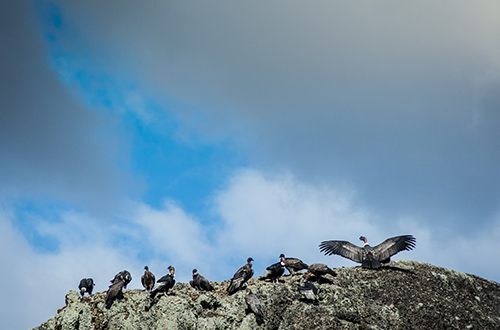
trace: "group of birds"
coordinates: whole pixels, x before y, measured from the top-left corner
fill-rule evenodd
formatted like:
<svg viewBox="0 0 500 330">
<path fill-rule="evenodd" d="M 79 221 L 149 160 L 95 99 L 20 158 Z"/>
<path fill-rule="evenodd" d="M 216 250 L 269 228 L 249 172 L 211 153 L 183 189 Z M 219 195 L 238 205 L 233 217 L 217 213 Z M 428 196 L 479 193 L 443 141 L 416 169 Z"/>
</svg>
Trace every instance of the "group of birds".
<svg viewBox="0 0 500 330">
<path fill-rule="evenodd" d="M 359 237 L 364 243 L 363 248 L 346 241 L 334 240 L 324 241 L 319 244 L 320 251 L 328 255 L 336 254 L 361 264 L 363 268 L 377 269 L 390 261 L 390 257 L 401 251 L 413 249 L 416 245 L 416 239 L 411 235 L 404 235 L 390 238 L 372 248 L 364 236 Z M 325 275 L 337 276 L 336 272 L 324 264 L 318 263 L 308 265 L 297 258 L 286 257 L 281 253 L 278 262 L 267 267 L 261 280 L 269 280 L 274 283 L 278 282 L 280 277 L 284 274 L 284 268 L 288 270 L 290 274 L 307 268 L 307 274 L 304 280 L 304 286 L 299 286 L 298 290 L 306 299 L 317 303 L 317 288 L 310 281 L 310 276 L 314 275 L 317 281 Z M 175 285 L 175 270 L 173 266 L 168 266 L 169 273 L 156 281 L 153 273 L 146 267 L 141 279 L 142 286 L 150 293 L 152 299 L 159 293 L 167 293 Z M 123 295 L 122 291 L 132 279 L 131 274 L 125 270 L 115 275 L 107 292 L 105 301 L 108 310 L 115 299 L 121 299 Z M 246 264 L 239 268 L 231 279 L 226 294 L 231 295 L 239 291 L 254 274 L 252 267 L 253 258 L 249 257 Z M 245 298 L 247 305 L 256 316 L 257 322 L 263 322 L 265 310 L 259 298 L 247 287 Z M 213 291 L 214 288 L 207 279 L 198 273 L 197 269 L 193 269 L 192 274 L 193 281 L 188 282 L 192 287 L 201 291 Z M 83 297 L 86 291 L 91 296 L 94 285 L 92 278 L 83 278 L 79 285 L 80 293 Z"/>
</svg>

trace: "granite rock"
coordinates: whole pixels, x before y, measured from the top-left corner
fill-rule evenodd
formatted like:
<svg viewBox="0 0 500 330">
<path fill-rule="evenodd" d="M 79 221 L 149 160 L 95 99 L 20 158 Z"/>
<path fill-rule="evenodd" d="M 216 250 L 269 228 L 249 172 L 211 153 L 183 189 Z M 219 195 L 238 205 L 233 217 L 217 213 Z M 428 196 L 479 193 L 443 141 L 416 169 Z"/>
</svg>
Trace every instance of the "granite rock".
<svg viewBox="0 0 500 330">
<path fill-rule="evenodd" d="M 125 290 L 123 299 L 115 301 L 109 310 L 104 307 L 105 292 L 98 292 L 90 297 L 80 298 L 77 292 L 72 290 L 66 296 L 66 305 L 53 317 L 34 329 L 39 330 L 175 329 L 183 330 L 196 329 L 246 329 L 250 330 L 265 329 L 291 330 L 296 329 L 401 329 L 500 329 L 500 284 L 471 275 L 414 261 L 399 260 L 377 270 L 354 267 L 336 269 L 337 277 L 326 276 L 315 283 L 318 289 L 318 303 L 306 301 L 296 288 L 303 284 L 304 272 L 283 276 L 276 285 L 253 277 L 247 284 L 266 307 L 266 317 L 264 323 L 258 324 L 255 317 L 245 304 L 243 289 L 230 297 L 225 293 L 229 281 L 211 283 L 216 289 L 212 292 L 199 292 L 184 283 L 177 283 L 168 295 L 160 294 L 152 300 L 149 293 L 142 290 Z"/>
</svg>

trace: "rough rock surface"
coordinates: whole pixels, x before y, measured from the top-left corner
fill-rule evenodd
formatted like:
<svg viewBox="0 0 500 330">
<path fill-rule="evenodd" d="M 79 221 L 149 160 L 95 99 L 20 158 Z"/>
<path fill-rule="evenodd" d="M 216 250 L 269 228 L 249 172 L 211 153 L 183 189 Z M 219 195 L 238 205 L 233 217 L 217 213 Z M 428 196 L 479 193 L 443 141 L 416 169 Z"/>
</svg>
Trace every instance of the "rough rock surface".
<svg viewBox="0 0 500 330">
<path fill-rule="evenodd" d="M 500 284 L 471 275 L 450 270 L 415 261 L 399 260 L 379 270 L 371 270 L 355 267 L 336 269 L 338 277 L 327 276 L 315 283 L 318 289 L 318 303 L 306 301 L 298 292 L 297 287 L 303 284 L 304 272 L 282 277 L 280 283 L 274 284 L 253 278 L 247 284 L 265 305 L 266 315 L 264 323 L 258 325 L 254 316 L 247 308 L 244 298 L 245 292 L 241 291 L 231 296 L 225 294 L 229 281 L 212 283 L 216 291 L 207 293 L 198 292 L 185 283 L 177 283 L 168 295 L 161 294 L 151 300 L 149 293 L 142 290 L 124 290 L 124 299 L 115 301 L 109 310 L 104 307 L 105 292 L 99 292 L 90 297 L 80 298 L 76 291 L 70 291 L 66 296 L 66 306 L 60 309 L 58 314 L 35 329 L 40 330 L 171 329 L 275 329 L 283 330 L 310 329 L 500 329 Z"/>
</svg>

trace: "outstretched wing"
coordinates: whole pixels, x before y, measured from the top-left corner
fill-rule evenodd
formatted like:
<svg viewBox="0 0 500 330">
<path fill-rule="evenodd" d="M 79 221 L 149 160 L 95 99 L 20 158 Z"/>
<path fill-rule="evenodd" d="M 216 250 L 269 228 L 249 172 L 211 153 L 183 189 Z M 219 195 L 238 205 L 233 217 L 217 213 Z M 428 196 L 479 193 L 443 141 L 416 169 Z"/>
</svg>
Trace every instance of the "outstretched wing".
<svg viewBox="0 0 500 330">
<path fill-rule="evenodd" d="M 378 245 L 374 247 L 375 254 L 379 261 L 385 260 L 396 254 L 401 251 L 406 250 L 412 250 L 416 245 L 416 239 L 411 235 L 405 235 L 401 236 L 398 236 L 390 238 L 386 240 Z"/>
<path fill-rule="evenodd" d="M 329 255 L 336 254 L 359 263 L 363 262 L 362 261 L 362 248 L 359 247 L 347 241 L 329 240 L 331 241 L 324 241 L 319 245 L 320 251 L 325 253 L 325 255 Z"/>
</svg>

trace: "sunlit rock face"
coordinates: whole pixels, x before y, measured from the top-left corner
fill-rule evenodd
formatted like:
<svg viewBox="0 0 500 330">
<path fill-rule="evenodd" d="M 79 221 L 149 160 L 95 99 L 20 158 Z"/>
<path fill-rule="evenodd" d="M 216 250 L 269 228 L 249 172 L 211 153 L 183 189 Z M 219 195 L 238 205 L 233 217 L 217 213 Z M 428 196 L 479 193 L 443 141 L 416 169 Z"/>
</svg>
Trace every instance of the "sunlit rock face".
<svg viewBox="0 0 500 330">
<path fill-rule="evenodd" d="M 400 260 L 378 270 L 373 270 L 356 267 L 336 269 L 337 277 L 310 278 L 318 289 L 317 301 L 306 300 L 298 291 L 298 287 L 303 285 L 305 272 L 282 276 L 279 283 L 270 283 L 257 278 L 251 279 L 246 286 L 256 294 L 266 309 L 264 321 L 259 323 L 245 303 L 245 289 L 229 296 L 225 293 L 229 282 L 211 282 L 215 289 L 211 292 L 198 292 L 186 283 L 177 283 L 168 295 L 160 294 L 152 299 L 149 293 L 141 290 L 124 290 L 123 298 L 115 301 L 109 310 L 105 308 L 105 292 L 99 292 L 90 297 L 80 298 L 76 291 L 70 291 L 66 296 L 66 306 L 62 307 L 56 315 L 35 329 L 41 330 L 168 329 L 275 329 L 283 330 L 298 329 L 451 329 L 500 329 L 500 284 L 474 276 L 414 261 Z"/>
</svg>

